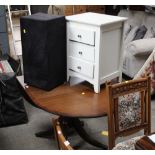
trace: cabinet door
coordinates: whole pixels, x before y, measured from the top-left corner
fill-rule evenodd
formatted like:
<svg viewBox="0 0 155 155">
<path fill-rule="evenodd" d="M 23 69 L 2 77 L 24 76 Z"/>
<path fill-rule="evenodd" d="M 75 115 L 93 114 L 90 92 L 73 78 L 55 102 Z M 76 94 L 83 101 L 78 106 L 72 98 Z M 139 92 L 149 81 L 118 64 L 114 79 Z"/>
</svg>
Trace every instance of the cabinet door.
<svg viewBox="0 0 155 155">
<path fill-rule="evenodd" d="M 7 33 L 0 33 L 0 47 L 2 51 L 2 54 L 8 54 L 9 52 L 9 48 L 8 37 Z"/>
<path fill-rule="evenodd" d="M 1 16 L 0 19 L 0 32 L 6 32 L 7 30 L 6 20 L 5 16 Z"/>
<path fill-rule="evenodd" d="M 0 16 L 5 16 L 5 6 L 0 5 Z"/>
<path fill-rule="evenodd" d="M 91 30 L 87 29 L 80 28 L 75 26 L 68 25 L 68 34 L 69 40 L 75 41 L 91 45 L 93 45 L 94 47 L 95 43 L 95 32 Z"/>
</svg>

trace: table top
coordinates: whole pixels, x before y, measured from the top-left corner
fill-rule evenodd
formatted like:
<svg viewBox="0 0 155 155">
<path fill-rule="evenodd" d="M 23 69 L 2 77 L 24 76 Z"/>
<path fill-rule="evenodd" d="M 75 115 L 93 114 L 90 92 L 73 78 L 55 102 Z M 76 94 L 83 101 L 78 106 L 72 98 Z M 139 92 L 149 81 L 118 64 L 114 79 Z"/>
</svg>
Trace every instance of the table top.
<svg viewBox="0 0 155 155">
<path fill-rule="evenodd" d="M 66 16 L 66 20 L 69 21 L 81 23 L 88 24 L 96 26 L 101 26 L 115 23 L 120 22 L 122 22 L 128 19 L 126 17 L 122 17 L 109 15 L 96 13 L 90 12 L 85 12 L 87 13 L 75 14 L 77 15 Z"/>
<path fill-rule="evenodd" d="M 135 147 L 137 150 L 155 150 L 155 144 L 148 136 L 144 136 L 144 137 L 137 141 Z M 155 134 L 155 133 L 151 133 L 154 134 Z"/>
<path fill-rule="evenodd" d="M 25 91 L 34 103 L 37 106 L 46 111 L 60 116 L 71 117 L 87 118 L 88 117 L 99 117 L 104 116 L 106 115 L 108 110 L 108 106 L 105 88 L 101 88 L 101 92 L 98 94 L 94 93 L 94 92 L 93 88 L 87 85 L 81 84 L 80 84 L 73 86 L 68 85 L 70 84 L 65 84 L 61 85 L 56 88 L 51 90 L 52 91 L 47 91 L 43 90 L 30 86 L 23 85 L 22 79 L 17 78 L 19 79 L 18 80 L 23 87 L 24 87 Z"/>
</svg>

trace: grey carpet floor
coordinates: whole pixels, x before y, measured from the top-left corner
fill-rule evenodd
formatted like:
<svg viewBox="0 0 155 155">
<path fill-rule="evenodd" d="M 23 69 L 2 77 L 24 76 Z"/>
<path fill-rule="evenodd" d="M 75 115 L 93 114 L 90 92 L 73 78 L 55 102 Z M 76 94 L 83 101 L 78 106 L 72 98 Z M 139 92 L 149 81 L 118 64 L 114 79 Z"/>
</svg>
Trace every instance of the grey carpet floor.
<svg viewBox="0 0 155 155">
<path fill-rule="evenodd" d="M 28 116 L 29 122 L 26 124 L 19 125 L 8 127 L 0 128 L 0 149 L 3 150 L 55 150 L 57 149 L 57 145 L 54 136 L 50 138 L 39 138 L 35 136 L 35 133 L 49 129 L 52 131 L 52 117 L 54 117 L 55 116 L 42 110 L 34 107 L 31 105 L 26 101 L 24 101 L 24 102 Z M 92 136 L 100 141 L 105 144 L 107 144 L 107 138 L 108 137 L 100 135 L 102 130 L 107 130 L 107 119 L 106 117 L 102 117 L 100 118 L 82 119 L 82 122 L 83 120 L 85 124 L 84 126 L 88 133 Z M 75 133 L 73 133 L 69 138 L 70 141 L 72 145 L 77 147 L 79 149 L 87 150 L 92 149 L 94 150 L 99 149 L 85 142 Z M 152 102 L 152 131 L 155 131 L 155 99 L 153 99 Z M 143 133 L 141 132 L 140 132 L 135 135 L 132 136 L 140 135 Z M 118 139 L 118 142 L 122 140 L 123 139 Z M 127 139 L 129 138 L 131 137 L 127 137 Z"/>
</svg>

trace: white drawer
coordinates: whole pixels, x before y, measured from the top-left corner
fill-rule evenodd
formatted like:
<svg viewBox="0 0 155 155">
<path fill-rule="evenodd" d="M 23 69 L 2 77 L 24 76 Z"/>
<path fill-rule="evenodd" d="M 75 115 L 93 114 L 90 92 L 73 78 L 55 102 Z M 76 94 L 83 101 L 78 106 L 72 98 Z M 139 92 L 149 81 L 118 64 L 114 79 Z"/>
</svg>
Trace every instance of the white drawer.
<svg viewBox="0 0 155 155">
<path fill-rule="evenodd" d="M 87 45 L 75 42 L 69 41 L 69 56 L 77 57 L 81 59 L 84 59 L 85 60 L 94 62 L 95 56 L 95 48 L 92 46 Z"/>
<path fill-rule="evenodd" d="M 95 32 L 91 30 L 87 29 L 84 29 L 73 26 L 69 26 L 68 28 L 68 32 L 69 40 L 71 40 L 87 44 L 92 45 L 94 46 L 95 44 Z"/>
<path fill-rule="evenodd" d="M 69 69 L 82 74 L 91 78 L 93 78 L 94 71 L 94 67 L 93 64 L 87 62 L 81 61 L 83 60 L 76 59 L 72 57 L 68 57 L 69 61 L 68 59 L 68 65 Z"/>
</svg>

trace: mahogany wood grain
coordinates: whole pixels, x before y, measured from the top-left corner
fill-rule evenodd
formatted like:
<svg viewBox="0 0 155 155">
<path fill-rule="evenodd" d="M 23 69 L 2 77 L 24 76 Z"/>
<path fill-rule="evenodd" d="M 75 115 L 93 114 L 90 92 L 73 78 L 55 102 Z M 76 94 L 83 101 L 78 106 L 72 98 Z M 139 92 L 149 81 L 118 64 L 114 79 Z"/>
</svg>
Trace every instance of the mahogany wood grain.
<svg viewBox="0 0 155 155">
<path fill-rule="evenodd" d="M 86 118 L 99 117 L 107 115 L 108 107 L 109 107 L 107 101 L 106 93 L 105 88 L 102 88 L 100 94 L 95 94 L 93 88 L 89 85 L 79 84 L 75 86 L 71 86 L 67 84 L 62 85 L 50 91 L 46 91 L 30 86 L 25 85 L 23 78 L 23 76 L 17 77 L 18 80 L 21 88 L 22 89 L 24 89 L 23 94 L 26 100 L 38 108 L 42 108 L 41 109 L 54 114 L 61 116 L 60 118 L 71 127 L 72 126 L 76 131 L 82 139 L 83 139 L 90 144 L 103 149 L 107 149 L 107 146 L 96 140 L 88 134 L 87 133 L 84 129 L 79 118 Z M 36 136 L 42 137 L 44 136 L 46 132 L 39 132 Z M 66 148 L 62 148 L 60 149 L 64 149 Z M 54 129 L 55 131 L 55 126 Z"/>
<path fill-rule="evenodd" d="M 75 86 L 69 86 L 68 84 L 64 84 L 50 91 L 46 91 L 36 88 L 29 86 L 25 86 L 25 90 L 27 94 L 36 105 L 42 109 L 49 112 L 60 116 L 71 117 L 85 118 L 86 117 L 98 117 L 107 115 L 108 107 L 106 93 L 106 92 L 105 88 L 102 88 L 101 93 L 98 94 L 94 93 L 93 89 L 89 86 L 83 85 L 84 84 L 79 84 Z"/>
<path fill-rule="evenodd" d="M 52 123 L 54 130 L 55 136 L 56 142 L 57 140 L 58 148 L 61 150 L 73 150 L 73 149 L 69 142 L 65 137 L 63 133 L 63 131 L 60 124 L 59 119 L 60 118 L 54 118 L 52 119 Z"/>
<path fill-rule="evenodd" d="M 155 150 L 155 143 L 150 140 L 148 136 L 144 136 L 144 137 L 137 141 L 135 147 L 137 150 Z"/>
<path fill-rule="evenodd" d="M 115 141 L 118 137 L 127 136 L 137 132 L 140 130 L 144 129 L 144 134 L 148 135 L 149 134 L 151 133 L 151 115 L 150 88 L 150 77 L 146 77 L 144 78 L 139 79 L 135 80 L 132 80 L 112 85 L 111 84 L 107 85 L 107 94 L 109 106 L 108 121 L 108 135 L 109 149 L 112 149 L 115 145 Z M 119 97 L 122 97 L 123 95 L 127 95 L 131 93 L 136 93 L 139 92 L 141 96 L 140 97 L 140 101 L 139 101 L 141 113 L 139 117 L 140 117 L 141 122 L 138 124 L 136 121 L 132 122 L 132 126 L 129 126 L 125 128 L 121 129 L 119 124 L 121 119 L 120 120 L 121 117 L 119 111 L 120 105 L 118 104 L 119 100 Z M 128 112 L 127 110 L 130 108 L 126 108 L 126 113 Z M 132 107 L 133 106 L 129 107 L 132 108 Z"/>
</svg>

